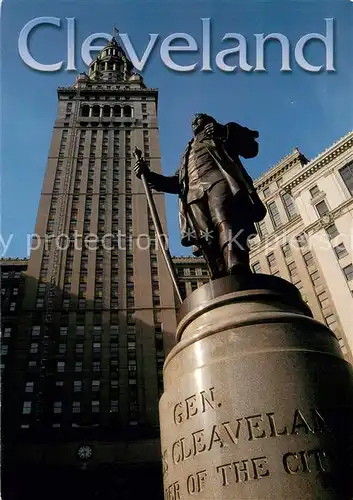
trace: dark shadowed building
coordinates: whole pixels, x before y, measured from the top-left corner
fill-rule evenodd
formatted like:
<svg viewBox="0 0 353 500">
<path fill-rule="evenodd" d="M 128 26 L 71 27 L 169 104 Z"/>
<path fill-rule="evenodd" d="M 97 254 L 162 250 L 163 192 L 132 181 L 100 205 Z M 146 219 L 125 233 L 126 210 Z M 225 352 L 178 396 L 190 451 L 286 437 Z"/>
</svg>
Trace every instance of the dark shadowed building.
<svg viewBox="0 0 353 500">
<path fill-rule="evenodd" d="M 160 498 L 161 480 L 158 410 L 157 402 L 162 389 L 162 368 L 165 354 L 170 350 L 176 325 L 174 293 L 163 259 L 158 248 L 142 185 L 133 173 L 132 147 L 137 144 L 155 171 L 161 171 L 157 118 L 157 90 L 146 87 L 141 76 L 134 72 L 121 47 L 113 39 L 90 66 L 88 75 L 81 73 L 72 87 L 58 88 L 58 110 L 40 200 L 35 232 L 38 236 L 34 243 L 23 286 L 25 296 L 15 336 L 12 340 L 11 381 L 5 388 L 3 423 L 4 452 L 2 500 L 29 498 L 104 498 L 139 499 L 147 490 L 153 498 Z M 156 193 L 155 200 L 164 228 L 165 224 L 164 195 Z"/>
</svg>

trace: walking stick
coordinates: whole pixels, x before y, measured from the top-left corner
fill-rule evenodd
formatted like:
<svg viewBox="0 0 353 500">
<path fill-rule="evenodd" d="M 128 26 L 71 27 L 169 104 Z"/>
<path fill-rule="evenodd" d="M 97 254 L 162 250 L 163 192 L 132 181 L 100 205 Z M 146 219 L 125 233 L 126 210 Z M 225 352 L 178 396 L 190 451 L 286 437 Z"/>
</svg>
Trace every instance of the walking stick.
<svg viewBox="0 0 353 500">
<path fill-rule="evenodd" d="M 151 190 L 147 182 L 146 176 L 142 173 L 141 178 L 144 188 L 147 200 L 148 205 L 150 210 L 153 222 L 156 232 L 158 241 L 161 249 L 170 275 L 176 292 L 180 303 L 183 301 L 177 281 L 177 278 L 172 260 L 169 250 L 165 247 L 164 242 L 162 237 L 163 231 L 158 214 L 152 195 Z M 136 161 L 141 161 L 142 157 L 142 151 L 135 147 L 134 152 L 134 157 L 138 160 Z"/>
</svg>

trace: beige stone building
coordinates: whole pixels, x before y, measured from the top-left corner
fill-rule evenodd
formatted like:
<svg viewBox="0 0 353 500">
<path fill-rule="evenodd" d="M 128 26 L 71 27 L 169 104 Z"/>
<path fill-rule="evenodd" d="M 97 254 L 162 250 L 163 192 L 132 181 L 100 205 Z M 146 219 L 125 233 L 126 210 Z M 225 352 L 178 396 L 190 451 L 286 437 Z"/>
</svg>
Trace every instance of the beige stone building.
<svg viewBox="0 0 353 500">
<path fill-rule="evenodd" d="M 353 228 L 353 131 L 310 161 L 297 149 L 290 154 L 256 180 L 255 185 L 268 210 L 267 218 L 258 225 L 259 235 L 252 240 L 250 257 L 252 267 L 255 272 L 280 276 L 296 285 L 317 319 L 330 327 L 338 337 L 343 352 L 349 362 L 353 362 Z M 186 258 L 174 258 L 181 284 L 182 292 L 188 294 L 197 286 L 202 284 L 206 270 L 202 259 Z"/>
<path fill-rule="evenodd" d="M 251 257 L 252 266 L 257 271 L 279 275 L 295 284 L 299 289 L 317 319 L 327 324 L 335 333 L 339 339 L 342 350 L 349 360 L 353 362 L 353 320 L 351 312 L 353 305 L 353 261 L 352 246 L 353 222 L 353 133 L 350 133 L 312 160 L 308 161 L 296 150 L 259 178 L 255 184 L 261 197 L 267 205 L 268 215 L 259 227 L 260 235 L 253 242 Z"/>
</svg>

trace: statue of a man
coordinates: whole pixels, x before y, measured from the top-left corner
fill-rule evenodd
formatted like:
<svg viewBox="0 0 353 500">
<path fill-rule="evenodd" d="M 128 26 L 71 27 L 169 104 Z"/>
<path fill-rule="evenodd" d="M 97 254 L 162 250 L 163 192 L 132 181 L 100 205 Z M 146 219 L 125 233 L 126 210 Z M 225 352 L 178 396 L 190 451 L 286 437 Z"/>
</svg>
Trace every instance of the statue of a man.
<svg viewBox="0 0 353 500">
<path fill-rule="evenodd" d="M 242 274 L 250 272 L 249 261 L 249 238 L 256 235 L 255 223 L 263 219 L 266 214 L 266 209 L 257 195 L 251 179 L 240 162 L 239 157 L 252 158 L 258 154 L 258 133 L 233 122 L 221 125 L 211 116 L 204 114 L 196 114 L 192 122 L 193 136 L 183 155 L 180 167 L 173 176 L 164 176 L 151 171 L 143 159 L 136 163 L 135 172 L 138 177 L 144 174 L 150 187 L 156 190 L 179 195 L 179 217 L 183 246 L 194 246 L 194 255 L 203 255 L 207 263 L 212 280 L 230 274 Z"/>
</svg>

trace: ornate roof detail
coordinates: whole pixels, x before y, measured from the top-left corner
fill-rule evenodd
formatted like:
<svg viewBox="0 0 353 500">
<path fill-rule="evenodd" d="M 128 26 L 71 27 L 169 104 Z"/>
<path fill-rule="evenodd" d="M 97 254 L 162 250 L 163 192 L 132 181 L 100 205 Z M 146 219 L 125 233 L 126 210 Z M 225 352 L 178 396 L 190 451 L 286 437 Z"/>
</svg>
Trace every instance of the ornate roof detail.
<svg viewBox="0 0 353 500">
<path fill-rule="evenodd" d="M 285 188 L 290 190 L 301 182 L 348 149 L 353 145 L 353 131 L 351 131 L 321 153 L 317 155 L 314 159 L 308 160 L 301 151 L 297 147 L 289 154 L 283 158 L 269 170 L 262 174 L 259 178 L 254 181 L 254 185 L 258 189 L 264 188 L 271 183 L 279 178 L 293 166 L 300 161 L 304 168 L 301 173 L 297 175 L 290 181 L 286 184 Z"/>
<path fill-rule="evenodd" d="M 280 161 L 254 181 L 254 184 L 257 189 L 260 189 L 265 187 L 282 176 L 288 170 L 299 162 L 304 165 L 309 161 L 297 147 L 292 152 L 280 160 Z"/>
<path fill-rule="evenodd" d="M 90 79 L 88 75 L 84 72 L 81 72 L 76 78 L 75 82 L 71 88 L 75 88 L 74 89 L 78 88 L 82 88 L 86 87 L 87 83 L 90 83 Z"/>
<path fill-rule="evenodd" d="M 353 146 L 353 131 L 351 131 L 335 143 L 328 148 L 323 152 L 318 155 L 306 165 L 305 169 L 298 175 L 288 183 L 288 187 L 292 188 L 296 186 L 312 175 Z"/>
<path fill-rule="evenodd" d="M 28 263 L 28 258 L 22 257 L 24 258 L 18 257 L 14 258 L 8 257 L 3 257 L 5 258 L 0 258 L 0 266 L 13 265 L 27 265 Z"/>
<path fill-rule="evenodd" d="M 179 257 L 181 256 L 173 256 L 172 259 L 176 264 L 206 264 L 205 260 L 201 257 L 187 256 Z"/>
<path fill-rule="evenodd" d="M 100 52 L 96 59 L 92 61 L 89 67 L 89 76 L 92 81 L 99 82 L 123 82 L 128 81 L 132 74 L 134 68 L 131 62 L 127 57 L 123 49 L 114 37 L 113 37 L 104 48 Z"/>
</svg>

